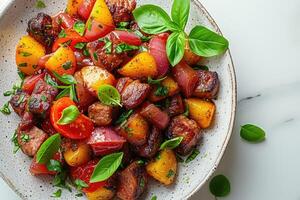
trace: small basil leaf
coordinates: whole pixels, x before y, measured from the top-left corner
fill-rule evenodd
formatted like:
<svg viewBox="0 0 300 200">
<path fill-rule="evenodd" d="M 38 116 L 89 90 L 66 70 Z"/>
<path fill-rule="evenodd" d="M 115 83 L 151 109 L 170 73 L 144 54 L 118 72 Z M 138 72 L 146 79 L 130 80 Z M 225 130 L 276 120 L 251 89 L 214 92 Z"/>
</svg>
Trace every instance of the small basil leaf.
<svg viewBox="0 0 300 200">
<path fill-rule="evenodd" d="M 199 65 L 191 67 L 195 70 L 202 70 L 209 71 L 209 70 L 208 66 L 204 65 Z"/>
<path fill-rule="evenodd" d="M 149 76 L 147 80 L 148 84 L 155 85 L 160 84 L 163 80 L 167 78 L 167 76 L 164 77 L 159 79 L 153 79 L 150 77 Z"/>
<path fill-rule="evenodd" d="M 157 200 L 157 196 L 155 195 L 151 197 L 151 200 Z"/>
<path fill-rule="evenodd" d="M 77 84 L 77 82 L 73 76 L 71 75 L 65 75 L 67 74 L 60 76 L 62 75 L 60 75 L 53 71 L 54 76 L 60 81 L 65 84 L 69 85 L 73 84 Z"/>
<path fill-rule="evenodd" d="M 134 10 L 133 13 L 134 17 L 138 24 L 141 29 L 142 30 L 146 33 L 151 34 L 156 34 L 164 32 L 171 30 L 176 29 L 176 26 L 171 20 L 167 13 L 161 8 L 157 6 L 153 5 L 144 5 Z"/>
<path fill-rule="evenodd" d="M 166 141 L 161 144 L 160 149 L 160 150 L 167 149 L 173 149 L 180 145 L 181 141 L 182 143 L 183 137 L 177 137 Z"/>
<path fill-rule="evenodd" d="M 85 48 L 87 43 L 83 42 L 81 42 L 77 43 L 74 47 L 77 49 L 81 49 L 81 50 Z"/>
<path fill-rule="evenodd" d="M 70 87 L 70 97 L 73 101 L 78 102 L 79 102 L 77 97 L 75 85 L 73 83 Z"/>
<path fill-rule="evenodd" d="M 185 41 L 185 37 L 183 32 L 173 32 L 168 38 L 166 48 L 168 58 L 172 66 L 174 66 L 179 63 L 182 59 L 184 55 Z"/>
<path fill-rule="evenodd" d="M 264 140 L 265 140 L 265 131 L 262 129 L 254 125 L 248 124 L 242 126 L 240 132 L 240 136 L 244 139 L 250 142 L 260 142 Z"/>
<path fill-rule="evenodd" d="M 77 190 L 81 190 L 82 188 L 86 188 L 90 186 L 87 184 L 87 183 L 80 179 L 76 179 L 74 182 L 75 185 Z"/>
<path fill-rule="evenodd" d="M 194 149 L 190 155 L 189 155 L 185 161 L 185 163 L 188 163 L 195 159 L 200 153 L 201 152 L 197 149 Z"/>
<path fill-rule="evenodd" d="M 84 34 L 85 28 L 85 23 L 84 23 L 81 21 L 76 21 L 73 26 L 73 29 L 81 36 L 85 35 Z"/>
<path fill-rule="evenodd" d="M 68 107 L 63 110 L 62 115 L 58 121 L 57 120 L 57 124 L 62 125 L 70 124 L 71 123 L 77 119 L 77 118 L 80 114 L 80 113 L 78 109 L 75 105 L 72 105 Z"/>
<path fill-rule="evenodd" d="M 125 52 L 134 50 L 138 50 L 139 48 L 139 46 L 130 45 L 123 43 L 122 44 L 118 44 L 115 49 L 116 53 L 119 54 Z"/>
<path fill-rule="evenodd" d="M 98 97 L 101 102 L 106 105 L 113 106 L 118 106 L 122 107 L 121 103 L 121 98 L 119 93 L 117 89 L 114 87 L 110 85 L 106 84 L 102 85 L 101 85 L 98 90 Z"/>
<path fill-rule="evenodd" d="M 44 1 L 40 0 L 37 0 L 35 6 L 35 7 L 39 9 L 46 8 L 46 3 L 45 5 Z"/>
<path fill-rule="evenodd" d="M 56 198 L 60 198 L 62 193 L 62 191 L 63 190 L 59 189 L 53 193 L 51 197 Z"/>
<path fill-rule="evenodd" d="M 123 157 L 123 152 L 118 152 L 120 153 L 115 153 L 104 156 L 98 163 L 95 168 L 91 177 L 90 182 L 93 183 L 102 181 L 106 180 L 111 176 L 113 175 L 120 165 Z"/>
<path fill-rule="evenodd" d="M 40 147 L 36 155 L 36 159 L 37 163 L 46 164 L 54 155 L 59 149 L 61 142 L 61 138 L 59 133 L 58 133 L 49 137 Z"/>
<path fill-rule="evenodd" d="M 50 75 L 46 74 L 45 78 L 44 79 L 47 84 L 54 87 L 57 87 L 58 85 L 51 77 Z"/>
<path fill-rule="evenodd" d="M 218 197 L 222 197 L 226 196 L 230 193 L 230 189 L 231 189 L 229 180 L 223 175 L 218 175 L 211 179 L 209 186 L 210 190 L 210 191 L 214 196 Z"/>
<path fill-rule="evenodd" d="M 206 57 L 210 57 L 218 55 L 224 52 L 228 48 L 229 44 L 228 40 L 226 39 L 222 36 L 202 26 L 195 26 L 190 33 L 189 38 L 189 44 L 192 51 L 196 54 L 200 56 Z"/>
<path fill-rule="evenodd" d="M 59 38 L 65 38 L 67 36 L 65 30 L 63 28 L 60 33 L 58 35 Z"/>
<path fill-rule="evenodd" d="M 163 97 L 168 95 L 169 91 L 169 89 L 165 86 L 159 84 L 157 87 L 156 91 L 154 93 L 155 96 L 162 96 Z"/>
<path fill-rule="evenodd" d="M 131 116 L 134 111 L 135 110 L 129 110 L 127 111 L 122 113 L 115 123 L 117 125 L 121 124 L 125 121 Z"/>
<path fill-rule="evenodd" d="M 70 88 L 68 87 L 64 89 L 56 96 L 55 100 L 56 98 L 56 100 L 68 95 L 69 93 L 70 95 Z"/>
<path fill-rule="evenodd" d="M 174 0 L 174 2 L 172 6 L 171 15 L 173 21 L 178 24 L 182 31 L 184 31 L 185 28 L 189 17 L 190 7 L 190 0 Z"/>
<path fill-rule="evenodd" d="M 60 162 L 56 160 L 52 159 L 50 159 L 50 160 L 47 164 L 47 166 L 46 164 L 48 170 L 50 171 L 61 172 L 62 170 L 62 166 Z"/>
</svg>

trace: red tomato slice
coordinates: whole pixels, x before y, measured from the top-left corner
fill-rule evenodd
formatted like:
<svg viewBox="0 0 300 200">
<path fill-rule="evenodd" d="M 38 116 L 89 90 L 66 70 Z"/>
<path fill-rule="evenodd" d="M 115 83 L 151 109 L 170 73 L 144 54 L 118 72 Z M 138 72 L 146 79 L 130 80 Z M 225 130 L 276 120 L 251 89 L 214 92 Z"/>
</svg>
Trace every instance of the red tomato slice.
<svg viewBox="0 0 300 200">
<path fill-rule="evenodd" d="M 142 43 L 141 39 L 136 34 L 126 31 L 116 30 L 112 32 L 118 39 L 129 45 L 140 46 Z"/>
<path fill-rule="evenodd" d="M 52 52 L 51 54 L 47 54 L 47 55 L 41 57 L 38 61 L 38 66 L 42 67 L 40 68 L 45 68 L 45 64 L 50 58 L 53 54 Z"/>
<path fill-rule="evenodd" d="M 123 137 L 119 136 L 112 128 L 104 127 L 99 127 L 94 130 L 91 136 L 88 141 L 88 144 L 90 144 L 92 148 L 95 155 L 104 155 L 112 153 L 121 149 L 126 141 Z"/>
<path fill-rule="evenodd" d="M 76 120 L 69 124 L 63 125 L 56 124 L 62 115 L 62 111 L 71 105 L 75 105 L 75 103 L 68 97 L 63 97 L 56 101 L 51 108 L 50 115 L 51 124 L 55 129 L 58 132 L 62 135 L 68 138 L 73 139 L 84 139 L 89 137 L 93 131 L 94 127 L 93 123 L 89 118 L 82 114 L 79 115 Z"/>
<path fill-rule="evenodd" d="M 25 78 L 22 88 L 22 90 L 28 93 L 29 94 L 31 94 L 34 88 L 36 83 L 40 80 L 44 78 L 45 74 L 46 73 L 42 73 L 37 75 L 32 75 Z"/>
<path fill-rule="evenodd" d="M 74 51 L 76 50 L 75 45 L 78 43 L 83 42 L 87 42 L 87 40 L 86 38 L 81 36 L 75 31 L 71 29 L 67 29 L 69 30 L 65 30 L 66 36 L 67 37 L 61 38 L 57 38 L 53 45 L 52 50 L 52 52 L 54 52 L 64 43 L 68 43 L 66 42 L 71 41 L 69 45 L 70 48 Z"/>
<path fill-rule="evenodd" d="M 97 0 L 83 0 L 81 4 L 79 5 L 78 12 L 79 16 L 83 18 L 85 20 L 87 20 L 89 17 L 94 5 L 96 1 Z"/>
<path fill-rule="evenodd" d="M 30 166 L 30 169 L 29 170 L 32 175 L 54 175 L 58 172 L 53 171 L 49 171 L 47 168 L 46 164 L 41 164 L 36 162 L 36 157 L 34 157 Z M 59 152 L 58 152 L 54 155 L 53 159 L 58 161 L 62 162 L 62 154 Z"/>
<path fill-rule="evenodd" d="M 169 69 L 169 65 L 170 65 L 167 55 L 166 50 L 166 45 L 169 34 L 167 33 L 162 33 L 152 38 L 149 43 L 149 53 L 155 58 L 157 65 L 158 73 L 158 77 L 162 77 L 166 75 Z"/>
<path fill-rule="evenodd" d="M 83 181 L 89 185 L 89 187 L 81 189 L 84 191 L 82 192 L 93 192 L 102 187 L 106 185 L 106 181 L 99 182 L 95 183 L 90 183 L 90 179 L 96 165 L 97 165 L 98 161 L 99 160 L 92 160 L 87 163 L 77 167 L 72 167 L 71 170 L 71 176 L 73 180 L 79 179 Z"/>
<path fill-rule="evenodd" d="M 93 41 L 105 36 L 106 35 L 111 32 L 114 28 L 113 26 L 110 26 L 102 24 L 94 20 L 92 20 L 91 25 L 92 26 L 87 28 L 84 37 L 89 41 Z"/>
<path fill-rule="evenodd" d="M 70 16 L 70 15 L 66 13 L 61 12 L 59 13 L 53 17 L 54 22 L 59 25 L 61 25 L 64 29 L 68 29 L 73 28 L 73 26 L 76 20 Z"/>
</svg>

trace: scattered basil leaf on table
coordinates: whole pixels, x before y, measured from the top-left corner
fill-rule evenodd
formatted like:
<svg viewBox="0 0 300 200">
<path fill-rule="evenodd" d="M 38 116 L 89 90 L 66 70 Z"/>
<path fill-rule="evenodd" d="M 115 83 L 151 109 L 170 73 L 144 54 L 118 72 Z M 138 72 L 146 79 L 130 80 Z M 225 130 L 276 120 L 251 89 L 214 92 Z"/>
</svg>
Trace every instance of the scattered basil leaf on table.
<svg viewBox="0 0 300 200">
<path fill-rule="evenodd" d="M 227 196 L 230 192 L 230 183 L 228 179 L 223 175 L 216 175 L 210 182 L 209 187 L 210 191 L 214 196 L 218 197 L 222 197 Z"/>
<path fill-rule="evenodd" d="M 185 41 L 185 37 L 183 32 L 173 32 L 168 38 L 166 47 L 166 51 L 168 56 L 169 62 L 170 62 L 172 66 L 174 66 L 179 63 L 182 59 L 184 55 Z"/>
<path fill-rule="evenodd" d="M 7 102 L 0 108 L 0 112 L 4 114 L 4 115 L 8 115 L 11 114 L 11 111 L 9 107 L 9 102 Z"/>
<path fill-rule="evenodd" d="M 59 133 L 58 133 L 51 136 L 45 141 L 44 142 L 40 147 L 36 155 L 36 159 L 37 163 L 45 164 L 53 157 L 55 153 L 59 150 L 61 142 L 61 137 Z"/>
<path fill-rule="evenodd" d="M 73 26 L 73 29 L 81 36 L 83 36 L 85 31 L 85 23 L 84 23 L 81 21 L 76 21 Z"/>
<path fill-rule="evenodd" d="M 75 185 L 77 190 L 81 190 L 82 188 L 86 188 L 90 186 L 87 184 L 87 183 L 80 179 L 76 179 L 74 182 Z"/>
<path fill-rule="evenodd" d="M 122 107 L 121 102 L 121 97 L 117 89 L 114 87 L 110 85 L 106 84 L 102 85 L 101 85 L 98 90 L 98 97 L 101 102 L 106 105 L 113 106 L 118 106 Z"/>
<path fill-rule="evenodd" d="M 62 115 L 58 121 L 56 122 L 60 125 L 64 125 L 69 124 L 76 120 L 79 115 L 80 115 L 80 111 L 78 110 L 77 106 L 73 105 L 70 105 L 70 106 L 66 108 L 62 111 Z"/>
<path fill-rule="evenodd" d="M 119 167 L 122 161 L 123 156 L 123 152 L 118 152 L 120 153 L 114 153 L 107 155 L 102 158 L 101 159 L 96 166 L 92 174 L 90 181 L 91 183 L 98 182 L 106 180 L 114 174 L 114 173 Z"/>
<path fill-rule="evenodd" d="M 200 153 L 201 152 L 197 149 L 194 149 L 190 155 L 189 155 L 185 161 L 185 163 L 188 163 L 195 159 Z"/>
<path fill-rule="evenodd" d="M 160 149 L 160 150 L 167 149 L 173 149 L 180 145 L 181 141 L 182 143 L 183 137 L 177 137 L 166 141 L 161 144 Z"/>
<path fill-rule="evenodd" d="M 240 136 L 244 139 L 250 142 L 260 142 L 264 140 L 265 140 L 265 131 L 259 127 L 251 124 L 247 124 L 242 126 L 240 132 Z"/>
<path fill-rule="evenodd" d="M 178 24 L 179 27 L 184 31 L 185 28 L 189 17 L 190 7 L 190 0 L 174 0 L 174 2 L 172 6 L 171 15 L 173 21 Z"/>
<path fill-rule="evenodd" d="M 189 45 L 192 51 L 196 54 L 200 56 L 206 57 L 210 57 L 218 55 L 222 53 L 228 48 L 229 42 L 225 38 L 210 30 L 203 26 L 198 25 L 192 29 L 189 35 Z"/>
<path fill-rule="evenodd" d="M 48 170 L 50 171 L 61 172 L 62 170 L 62 166 L 60 162 L 56 160 L 52 159 L 50 159 L 48 163 L 46 165 Z"/>
</svg>

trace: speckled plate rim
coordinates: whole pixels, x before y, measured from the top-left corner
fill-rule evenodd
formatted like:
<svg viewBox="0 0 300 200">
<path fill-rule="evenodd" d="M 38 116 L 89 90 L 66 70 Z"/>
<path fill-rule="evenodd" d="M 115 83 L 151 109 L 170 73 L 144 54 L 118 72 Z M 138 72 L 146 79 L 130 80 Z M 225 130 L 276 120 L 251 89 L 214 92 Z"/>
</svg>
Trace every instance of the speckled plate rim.
<svg viewBox="0 0 300 200">
<path fill-rule="evenodd" d="M 226 53 L 227 54 L 229 55 L 230 61 L 229 65 L 228 65 L 230 73 L 230 79 L 232 87 L 232 101 L 231 103 L 232 107 L 229 126 L 228 125 L 228 130 L 220 152 L 214 164 L 214 166 L 208 173 L 199 185 L 198 185 L 188 194 L 184 197 L 184 199 L 188 199 L 198 191 L 207 181 L 212 175 L 216 169 L 220 162 L 226 149 L 228 143 L 231 137 L 232 132 L 235 120 L 237 101 L 237 88 L 236 75 L 232 57 L 230 50 L 229 48 Z M 192 0 L 199 9 L 202 10 L 204 15 L 214 28 L 222 35 L 223 35 L 220 29 L 215 21 L 210 14 L 206 9 L 200 2 L 199 0 Z M 0 171 L 0 176 L 17 195 L 22 199 L 26 199 L 23 194 L 18 191 L 13 183 Z M 14 4 L 15 0 L 12 0 L 5 5 L 3 5 L 4 8 L 0 14 L 0 20 L 10 7 Z"/>
</svg>

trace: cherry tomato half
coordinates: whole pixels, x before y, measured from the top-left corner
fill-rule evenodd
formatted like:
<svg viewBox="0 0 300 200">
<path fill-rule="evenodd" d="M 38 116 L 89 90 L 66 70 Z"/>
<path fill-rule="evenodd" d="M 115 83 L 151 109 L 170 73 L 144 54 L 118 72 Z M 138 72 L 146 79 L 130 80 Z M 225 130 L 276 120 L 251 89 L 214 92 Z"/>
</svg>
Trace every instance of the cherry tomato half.
<svg viewBox="0 0 300 200">
<path fill-rule="evenodd" d="M 89 137 L 93 131 L 94 130 L 94 126 L 92 121 L 87 117 L 85 115 L 81 114 L 77 117 L 77 119 L 69 124 L 64 125 L 60 125 L 56 122 L 61 118 L 63 110 L 68 107 L 76 104 L 68 97 L 63 97 L 56 101 L 51 108 L 50 115 L 51 124 L 55 129 L 58 132 L 62 135 L 68 138 L 73 139 L 84 139 Z"/>
<path fill-rule="evenodd" d="M 83 0 L 81 4 L 79 5 L 78 12 L 79 16 L 83 18 L 85 20 L 87 20 L 89 17 L 94 5 L 96 1 L 97 0 Z"/>
<path fill-rule="evenodd" d="M 65 29 L 66 36 L 62 38 L 57 38 L 54 43 L 52 47 L 52 52 L 55 52 L 61 45 L 65 43 L 69 43 L 68 46 L 74 51 L 76 50 L 75 45 L 78 43 L 83 42 L 87 42 L 87 40 L 86 38 L 81 36 L 75 31 L 71 29 L 67 29 L 66 31 Z"/>
<path fill-rule="evenodd" d="M 140 46 L 142 43 L 141 39 L 135 34 L 131 32 L 118 30 L 116 30 L 112 32 L 118 39 L 129 45 L 131 45 Z"/>
</svg>

